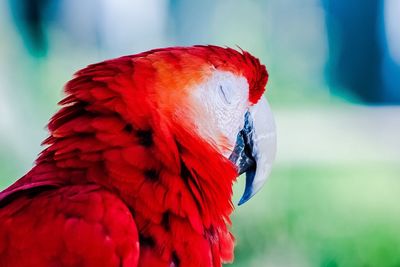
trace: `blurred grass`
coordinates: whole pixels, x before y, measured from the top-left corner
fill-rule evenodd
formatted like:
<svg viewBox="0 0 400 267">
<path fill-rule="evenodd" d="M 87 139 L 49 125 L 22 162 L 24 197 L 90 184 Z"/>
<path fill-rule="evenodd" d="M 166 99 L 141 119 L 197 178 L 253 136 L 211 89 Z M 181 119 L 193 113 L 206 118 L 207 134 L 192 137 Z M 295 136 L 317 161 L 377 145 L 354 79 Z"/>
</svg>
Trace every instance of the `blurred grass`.
<svg viewBox="0 0 400 267">
<path fill-rule="evenodd" d="M 231 266 L 299 267 L 316 266 L 336 267 L 400 266 L 400 206 L 398 202 L 400 191 L 400 182 L 398 178 L 400 167 L 394 164 L 365 165 L 317 164 L 285 165 L 276 166 L 264 189 L 246 204 L 236 209 L 233 215 L 233 226 L 232 230 L 236 237 L 235 263 Z M 235 186 L 235 204 L 242 193 L 244 180 L 241 176 Z M 15 167 L 2 164 L 0 168 L 2 172 Z M 0 186 L 2 189 L 5 185 L 1 179 Z"/>
<path fill-rule="evenodd" d="M 295 165 L 277 166 L 263 191 L 244 206 L 236 209 L 233 218 L 233 231 L 237 239 L 236 260 L 233 266 L 263 266 L 270 267 L 308 266 L 345 267 L 400 266 L 400 207 L 398 201 L 400 193 L 399 166 L 394 164 L 364 165 L 304 165 Z M 235 198 L 239 197 L 243 180 L 235 188 Z"/>
</svg>

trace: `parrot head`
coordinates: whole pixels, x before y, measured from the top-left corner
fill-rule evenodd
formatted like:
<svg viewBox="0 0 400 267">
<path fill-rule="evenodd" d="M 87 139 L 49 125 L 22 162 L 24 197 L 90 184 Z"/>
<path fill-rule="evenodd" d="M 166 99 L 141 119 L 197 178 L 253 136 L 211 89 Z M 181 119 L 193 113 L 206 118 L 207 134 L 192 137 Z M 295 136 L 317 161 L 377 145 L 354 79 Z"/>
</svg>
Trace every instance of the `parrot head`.
<svg viewBox="0 0 400 267">
<path fill-rule="evenodd" d="M 114 165 L 127 161 L 127 167 L 133 167 L 146 173 L 172 173 L 178 175 L 185 167 L 194 182 L 188 186 L 199 193 L 195 199 L 207 199 L 208 206 L 212 205 L 217 219 L 218 210 L 229 210 L 232 183 L 238 175 L 246 174 L 245 191 L 238 205 L 245 203 L 262 187 L 270 172 L 276 149 L 276 137 L 274 120 L 266 99 L 262 97 L 268 80 L 268 74 L 265 66 L 248 52 L 214 46 L 194 46 L 162 48 L 109 60 L 91 65 L 77 72 L 74 78 L 66 84 L 65 91 L 67 95 L 60 103 L 63 107 L 49 122 L 50 137 L 43 142 L 50 146 L 43 151 L 37 163 L 53 161 L 63 168 L 86 168 L 95 177 L 87 179 L 103 182 L 107 180 L 114 188 L 117 179 L 100 179 L 98 174 L 116 175 L 112 168 L 122 169 Z M 130 192 L 132 186 L 123 184 L 116 187 L 124 187 L 123 192 Z M 165 178 L 166 187 L 174 187 L 169 180 Z M 94 171 L 98 166 L 104 166 L 105 170 Z M 133 169 L 123 174 L 132 177 Z M 222 205 L 219 209 L 214 205 Z"/>
<path fill-rule="evenodd" d="M 214 46 L 194 46 L 196 47 L 161 50 L 146 56 L 152 61 L 158 72 L 155 89 L 156 105 L 169 120 L 185 129 L 190 129 L 193 134 L 201 137 L 224 157 L 232 162 L 236 167 L 239 175 L 245 173 L 246 177 L 245 191 L 238 204 L 241 205 L 251 198 L 263 185 L 270 173 L 276 150 L 276 136 L 274 120 L 266 99 L 262 97 L 268 78 L 268 74 L 264 65 L 260 64 L 259 60 L 244 51 L 239 52 L 229 48 L 222 48 Z"/>
</svg>

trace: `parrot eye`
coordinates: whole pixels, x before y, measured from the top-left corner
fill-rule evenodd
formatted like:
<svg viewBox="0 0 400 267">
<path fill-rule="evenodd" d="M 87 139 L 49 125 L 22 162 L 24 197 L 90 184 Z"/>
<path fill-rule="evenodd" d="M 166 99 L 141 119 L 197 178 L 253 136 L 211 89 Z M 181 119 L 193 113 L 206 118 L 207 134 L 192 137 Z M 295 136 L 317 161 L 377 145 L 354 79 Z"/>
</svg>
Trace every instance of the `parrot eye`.
<svg viewBox="0 0 400 267">
<path fill-rule="evenodd" d="M 195 102 L 192 106 L 196 107 L 191 118 L 195 123 L 200 135 L 218 147 L 221 152 L 227 159 L 234 148 L 239 130 L 243 128 L 244 120 L 244 115 L 249 106 L 248 96 L 249 92 L 247 79 L 228 71 L 222 71 L 216 70 L 201 83 L 194 88 L 191 96 Z"/>
<path fill-rule="evenodd" d="M 231 101 L 229 100 L 227 95 L 228 95 L 225 91 L 223 86 L 221 85 L 219 85 L 219 91 L 220 95 L 225 101 L 226 102 L 229 104 L 231 104 Z"/>
</svg>

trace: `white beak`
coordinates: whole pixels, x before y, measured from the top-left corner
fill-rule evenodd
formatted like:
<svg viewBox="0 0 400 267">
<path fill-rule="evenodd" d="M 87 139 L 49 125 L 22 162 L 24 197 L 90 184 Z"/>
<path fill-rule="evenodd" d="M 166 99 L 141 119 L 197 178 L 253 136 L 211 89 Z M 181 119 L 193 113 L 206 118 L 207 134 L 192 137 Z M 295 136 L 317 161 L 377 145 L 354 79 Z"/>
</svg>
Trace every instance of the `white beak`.
<svg viewBox="0 0 400 267">
<path fill-rule="evenodd" d="M 253 123 L 253 136 L 252 134 L 253 144 L 252 155 L 256 161 L 255 174 L 246 174 L 254 177 L 249 182 L 246 176 L 246 189 L 239 203 L 239 205 L 243 204 L 259 191 L 265 183 L 271 172 L 272 168 L 272 164 L 275 158 L 277 142 L 275 122 L 269 104 L 263 96 L 257 104 L 253 105 L 249 110 Z"/>
<path fill-rule="evenodd" d="M 276 150 L 276 129 L 274 119 L 268 103 L 265 98 L 261 98 L 257 104 L 251 107 L 245 115 L 245 121 L 244 128 L 239 132 L 234 150 L 229 159 L 237 166 L 239 175 L 246 172 L 246 181 L 245 190 L 242 197 L 239 202 L 239 206 L 247 201 L 261 189 L 271 172 L 273 162 L 275 158 Z"/>
</svg>

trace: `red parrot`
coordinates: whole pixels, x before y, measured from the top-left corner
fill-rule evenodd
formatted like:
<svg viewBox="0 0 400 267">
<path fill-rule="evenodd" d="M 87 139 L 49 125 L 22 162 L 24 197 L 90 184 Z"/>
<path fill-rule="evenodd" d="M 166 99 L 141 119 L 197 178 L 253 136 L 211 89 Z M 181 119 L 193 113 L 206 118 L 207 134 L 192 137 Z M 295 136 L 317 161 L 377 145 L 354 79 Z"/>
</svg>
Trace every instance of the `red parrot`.
<svg viewBox="0 0 400 267">
<path fill-rule="evenodd" d="M 157 267 L 218 266 L 233 260 L 234 239 L 229 230 L 230 224 L 232 185 L 239 174 L 246 173 L 245 191 L 239 204 L 244 203 L 260 189 L 270 172 L 276 145 L 274 121 L 266 99 L 262 97 L 268 78 L 265 66 L 248 52 L 214 46 L 164 48 L 109 60 L 89 66 L 77 72 L 65 87 L 66 97 L 60 102 L 61 108 L 48 123 L 49 137 L 42 143 L 47 146 L 38 157 L 35 165 L 29 172 L 0 194 L 0 267 L 42 266 L 92 266 Z"/>
</svg>

